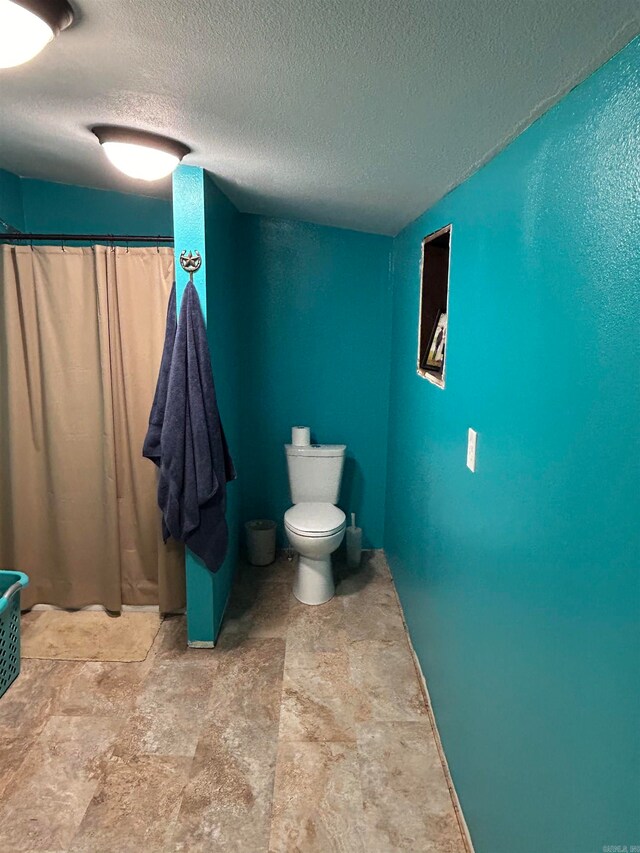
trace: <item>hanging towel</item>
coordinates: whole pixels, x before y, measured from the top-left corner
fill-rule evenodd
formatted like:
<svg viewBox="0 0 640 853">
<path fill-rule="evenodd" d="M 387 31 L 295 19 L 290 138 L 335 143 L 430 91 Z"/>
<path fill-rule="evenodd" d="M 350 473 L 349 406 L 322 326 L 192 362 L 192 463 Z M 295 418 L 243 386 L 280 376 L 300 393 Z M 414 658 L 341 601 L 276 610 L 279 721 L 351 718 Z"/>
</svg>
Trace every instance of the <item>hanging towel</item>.
<svg viewBox="0 0 640 853">
<path fill-rule="evenodd" d="M 177 324 L 176 299 L 176 285 L 174 281 L 170 294 L 167 312 L 165 337 L 158 378 L 149 421 L 149 425 L 143 448 L 143 457 L 150 459 L 159 467 L 161 458 L 161 434 L 166 406 L 168 385 Z"/>
<path fill-rule="evenodd" d="M 178 322 L 175 321 L 175 285 L 170 299 L 164 350 L 143 453 L 159 466 L 158 503 L 163 515 L 163 534 L 166 541 L 169 536 L 183 542 L 213 571 L 220 568 L 227 550 L 228 532 L 225 514 L 226 506 L 226 483 L 236 477 L 219 414 L 204 320 L 195 286 L 190 282 L 184 291 Z"/>
</svg>

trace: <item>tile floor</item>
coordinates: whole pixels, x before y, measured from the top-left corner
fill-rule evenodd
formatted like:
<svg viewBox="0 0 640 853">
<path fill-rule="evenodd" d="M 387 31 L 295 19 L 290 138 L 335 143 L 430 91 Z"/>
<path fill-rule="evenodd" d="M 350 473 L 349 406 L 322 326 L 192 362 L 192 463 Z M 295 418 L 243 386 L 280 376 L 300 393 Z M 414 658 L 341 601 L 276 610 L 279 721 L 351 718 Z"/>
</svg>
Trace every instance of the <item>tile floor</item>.
<svg viewBox="0 0 640 853">
<path fill-rule="evenodd" d="M 441 765 L 389 572 L 382 552 L 370 552 L 357 575 L 344 575 L 334 600 L 317 608 L 301 605 L 290 595 L 293 566 L 284 556 L 266 570 L 242 566 L 216 650 L 187 650 L 183 617 L 166 618 L 146 662 L 137 663 L 94 663 L 24 660 L 22 675 L 0 702 L 0 850 L 4 853 L 134 853 L 401 853 L 464 853 L 465 849 Z M 38 616 L 33 612 L 24 621 L 25 632 Z"/>
</svg>

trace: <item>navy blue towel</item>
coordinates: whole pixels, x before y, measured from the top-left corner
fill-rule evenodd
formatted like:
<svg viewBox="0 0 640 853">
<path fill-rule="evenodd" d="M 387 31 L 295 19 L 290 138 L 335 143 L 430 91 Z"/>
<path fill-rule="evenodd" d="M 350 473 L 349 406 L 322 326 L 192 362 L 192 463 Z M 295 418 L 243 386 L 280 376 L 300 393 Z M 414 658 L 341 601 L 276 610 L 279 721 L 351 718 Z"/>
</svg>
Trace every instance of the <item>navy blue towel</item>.
<svg viewBox="0 0 640 853">
<path fill-rule="evenodd" d="M 159 467 L 161 458 L 161 436 L 166 406 L 170 370 L 175 340 L 177 323 L 176 300 L 176 285 L 174 281 L 171 291 L 167 310 L 165 338 L 156 388 L 150 416 L 148 429 L 143 446 L 143 456 L 151 460 Z"/>
<path fill-rule="evenodd" d="M 218 410 L 205 325 L 197 292 L 191 282 L 185 288 L 177 324 L 175 306 L 175 284 L 169 302 L 164 350 L 143 453 L 159 467 L 158 502 L 163 515 L 163 533 L 165 541 L 170 536 L 185 543 L 213 572 L 220 568 L 226 554 L 228 539 L 226 516 L 226 483 L 236 477 Z"/>
</svg>

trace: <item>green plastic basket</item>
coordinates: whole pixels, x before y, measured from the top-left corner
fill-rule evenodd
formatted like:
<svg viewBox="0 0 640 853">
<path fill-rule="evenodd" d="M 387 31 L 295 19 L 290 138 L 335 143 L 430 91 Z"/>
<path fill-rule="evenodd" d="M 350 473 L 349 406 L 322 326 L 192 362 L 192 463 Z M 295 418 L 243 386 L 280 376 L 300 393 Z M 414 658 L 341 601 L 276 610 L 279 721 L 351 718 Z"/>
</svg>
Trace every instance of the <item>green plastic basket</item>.
<svg viewBox="0 0 640 853">
<path fill-rule="evenodd" d="M 20 597 L 21 589 L 29 584 L 29 579 L 27 575 L 20 572 L 0 570 L 0 698 L 4 694 L 20 672 Z"/>
</svg>

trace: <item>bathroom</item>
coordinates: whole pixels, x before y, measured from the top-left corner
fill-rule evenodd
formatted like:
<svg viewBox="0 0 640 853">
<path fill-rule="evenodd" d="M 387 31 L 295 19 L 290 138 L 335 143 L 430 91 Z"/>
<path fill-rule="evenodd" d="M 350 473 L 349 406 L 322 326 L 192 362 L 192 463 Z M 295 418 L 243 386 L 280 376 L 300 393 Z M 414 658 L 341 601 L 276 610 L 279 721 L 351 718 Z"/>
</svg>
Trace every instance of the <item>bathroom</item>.
<svg viewBox="0 0 640 853">
<path fill-rule="evenodd" d="M 640 23 L 634 2 L 552 5 L 460 2 L 444 17 L 440 3 L 245 4 L 235 9 L 194 4 L 72 1 L 73 19 L 31 60 L 0 70 L 0 570 L 29 576 L 21 595 L 19 674 L 0 696 L 0 851 L 179 851 L 435 853 L 587 853 L 640 847 L 640 671 L 637 411 L 640 405 L 637 182 L 640 169 Z M 93 593 L 107 571 L 123 579 L 133 558 L 123 542 L 119 567 L 96 544 L 107 508 L 84 531 L 46 465 L 37 481 L 22 448 L 36 430 L 53 446 L 60 411 L 80 437 L 84 427 L 71 412 L 72 372 L 55 370 L 80 314 L 96 319 L 103 261 L 117 336 L 141 348 L 122 365 L 123 381 L 147 371 L 134 407 L 139 420 L 126 456 L 148 485 L 117 492 L 120 530 L 149 512 L 157 539 L 143 585 L 118 580 L 114 598 Z M 236 476 L 226 484 L 227 550 L 215 572 L 172 538 L 162 544 L 154 465 L 141 452 L 159 369 L 171 282 L 176 280 L 178 311 L 191 276 L 203 314 L 219 413 Z M 339 514 L 338 543 L 325 565 L 328 592 L 309 604 L 296 586 L 304 548 L 287 530 L 285 514 L 309 502 L 296 500 L 285 448 L 298 425 L 309 427 L 309 445 L 345 446 L 338 492 L 320 498 Z M 180 141 L 173 175 L 150 183 L 120 173 L 91 129 L 107 123 Z M 430 369 L 422 338 L 434 286 L 429 253 L 446 233 L 446 345 L 439 369 Z M 244 524 L 256 518 L 276 522 L 275 560 L 263 566 L 251 564 Z M 97 473 L 77 464 L 69 495 L 85 501 Z M 362 533 L 362 555 L 350 566 L 345 549 L 352 512 Z M 0 1 L 0 23 L 9 6 L 49 14 L 66 3 Z M 67 536 L 82 542 L 80 559 L 65 558 Z M 37 295 L 31 315 L 11 294 Z M 45 370 L 41 394 L 33 377 L 22 365 Z M 200 257 L 197 270 L 181 267 L 181 254 Z M 133 417 L 126 404 L 115 424 Z"/>
</svg>

